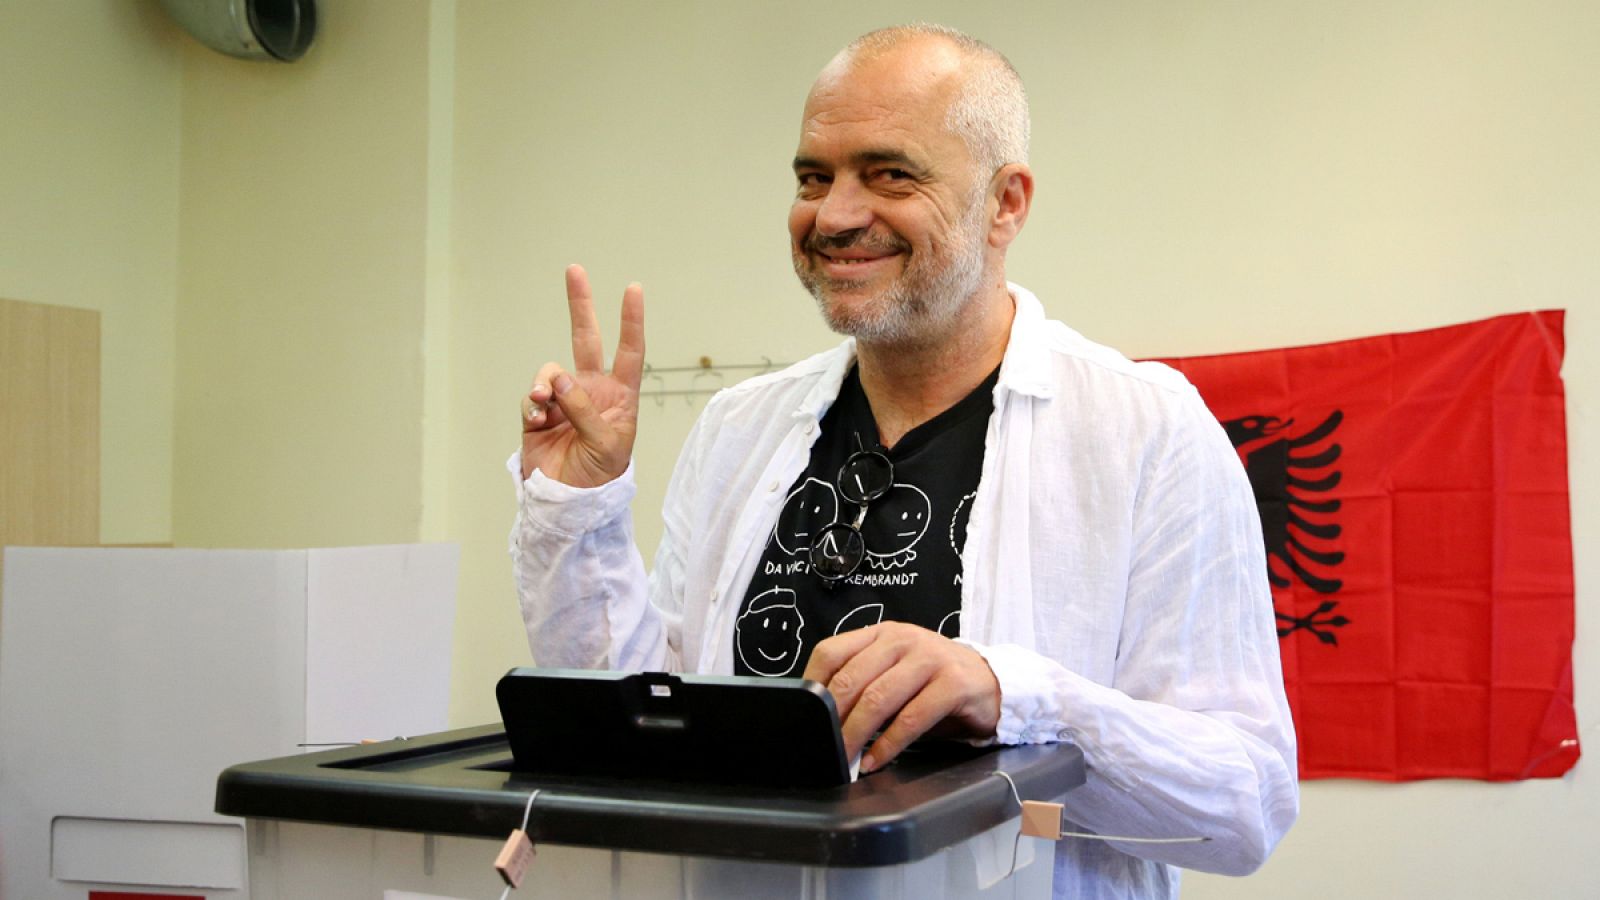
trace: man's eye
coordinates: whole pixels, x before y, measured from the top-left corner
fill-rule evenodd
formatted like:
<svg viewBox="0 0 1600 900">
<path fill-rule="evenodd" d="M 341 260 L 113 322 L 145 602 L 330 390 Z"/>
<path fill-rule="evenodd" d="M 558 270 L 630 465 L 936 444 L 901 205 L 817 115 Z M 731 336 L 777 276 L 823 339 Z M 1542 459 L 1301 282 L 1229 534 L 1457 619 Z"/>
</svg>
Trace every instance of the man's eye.
<svg viewBox="0 0 1600 900">
<path fill-rule="evenodd" d="M 820 185 L 828 183 L 831 179 L 820 173 L 809 172 L 797 174 L 797 180 L 800 186 L 804 187 Z"/>
</svg>

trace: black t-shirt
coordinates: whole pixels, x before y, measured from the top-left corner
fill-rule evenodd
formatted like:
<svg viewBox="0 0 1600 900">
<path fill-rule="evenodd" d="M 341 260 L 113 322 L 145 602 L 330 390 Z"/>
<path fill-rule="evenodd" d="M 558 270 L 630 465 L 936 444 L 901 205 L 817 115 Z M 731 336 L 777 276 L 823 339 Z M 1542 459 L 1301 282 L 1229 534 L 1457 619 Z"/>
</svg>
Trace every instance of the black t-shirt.
<svg viewBox="0 0 1600 900">
<path fill-rule="evenodd" d="M 799 677 L 816 643 L 836 634 L 886 621 L 907 621 L 952 638 L 960 635 L 961 556 L 970 508 L 980 479 L 987 426 L 998 369 L 963 400 L 906 434 L 891 451 L 880 447 L 876 422 L 855 370 L 851 371 L 824 417 L 805 472 L 793 484 L 739 610 L 735 633 L 734 674 Z M 869 504 L 860 529 L 868 554 L 853 574 L 831 585 L 810 570 L 809 553 L 814 537 L 831 523 L 854 523 L 860 508 L 841 495 L 837 480 L 849 455 L 862 447 L 883 452 L 893 464 L 893 487 Z"/>
</svg>

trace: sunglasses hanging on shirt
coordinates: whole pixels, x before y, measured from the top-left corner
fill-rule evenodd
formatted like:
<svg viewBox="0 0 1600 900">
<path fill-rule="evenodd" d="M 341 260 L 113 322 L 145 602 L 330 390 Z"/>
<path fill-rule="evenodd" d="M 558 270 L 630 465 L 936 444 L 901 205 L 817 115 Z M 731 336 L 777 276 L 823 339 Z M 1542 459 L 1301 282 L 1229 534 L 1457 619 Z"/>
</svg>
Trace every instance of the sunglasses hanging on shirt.
<svg viewBox="0 0 1600 900">
<path fill-rule="evenodd" d="M 853 435 L 856 450 L 846 459 L 837 477 L 837 487 L 841 498 L 859 507 L 852 523 L 836 522 L 819 531 L 810 546 L 809 555 L 812 570 L 830 587 L 853 574 L 860 566 L 867 553 L 861 527 L 871 503 L 886 494 L 894 484 L 894 466 L 885 454 L 877 450 L 863 450 L 860 434 Z"/>
</svg>

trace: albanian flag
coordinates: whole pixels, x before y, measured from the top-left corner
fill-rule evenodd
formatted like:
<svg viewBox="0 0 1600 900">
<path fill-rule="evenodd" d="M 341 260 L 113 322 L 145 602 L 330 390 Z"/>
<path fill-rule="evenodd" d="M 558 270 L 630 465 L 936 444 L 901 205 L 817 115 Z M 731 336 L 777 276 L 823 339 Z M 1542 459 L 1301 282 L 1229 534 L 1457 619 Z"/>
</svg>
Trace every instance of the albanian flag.
<svg viewBox="0 0 1600 900">
<path fill-rule="evenodd" d="M 1575 630 L 1563 382 L 1563 311 L 1542 311 L 1435 329 L 1288 349 L 1166 360 L 1194 383 L 1225 429 L 1248 472 L 1260 509 L 1287 690 L 1297 729 L 1301 778 L 1354 777 L 1393 781 L 1438 777 L 1502 780 L 1560 776 L 1579 756 L 1570 655 Z"/>
</svg>

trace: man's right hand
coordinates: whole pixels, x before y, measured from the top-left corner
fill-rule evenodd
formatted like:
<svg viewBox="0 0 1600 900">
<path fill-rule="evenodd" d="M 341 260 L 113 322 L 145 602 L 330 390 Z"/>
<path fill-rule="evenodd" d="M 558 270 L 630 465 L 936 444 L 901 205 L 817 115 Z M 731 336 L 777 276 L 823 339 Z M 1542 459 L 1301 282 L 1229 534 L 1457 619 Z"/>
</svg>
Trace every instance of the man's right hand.
<svg viewBox="0 0 1600 900">
<path fill-rule="evenodd" d="M 610 373 L 605 372 L 603 348 L 586 271 L 574 264 L 566 269 L 574 368 L 570 373 L 553 361 L 543 365 L 522 403 L 521 473 L 526 480 L 536 467 L 550 478 L 575 487 L 595 487 L 619 477 L 628 466 L 637 429 L 638 401 L 645 351 L 642 286 L 630 283 L 624 294 L 620 337 Z"/>
</svg>

